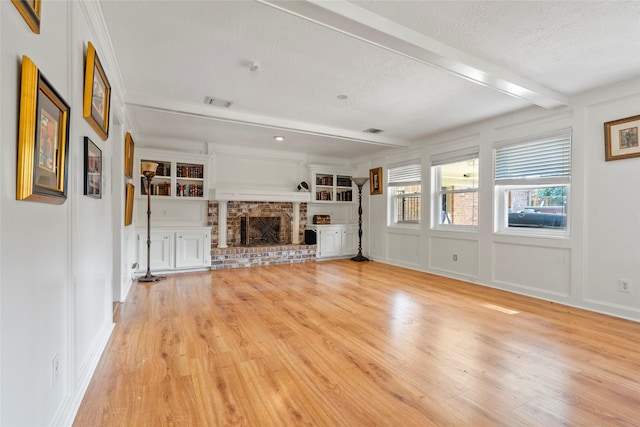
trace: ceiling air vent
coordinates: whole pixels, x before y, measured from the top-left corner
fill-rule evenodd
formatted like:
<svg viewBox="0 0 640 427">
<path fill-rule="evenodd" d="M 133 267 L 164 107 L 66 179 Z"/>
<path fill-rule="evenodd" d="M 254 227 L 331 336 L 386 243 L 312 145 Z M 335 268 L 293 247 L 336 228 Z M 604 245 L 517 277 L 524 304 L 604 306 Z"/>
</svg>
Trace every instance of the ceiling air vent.
<svg viewBox="0 0 640 427">
<path fill-rule="evenodd" d="M 369 128 L 362 131 L 365 133 L 377 134 L 383 132 L 383 130 L 375 128 Z"/>
<path fill-rule="evenodd" d="M 204 103 L 210 105 L 216 106 L 219 107 L 228 108 L 232 106 L 233 102 L 231 101 L 213 97 L 209 96 L 205 96 Z"/>
</svg>

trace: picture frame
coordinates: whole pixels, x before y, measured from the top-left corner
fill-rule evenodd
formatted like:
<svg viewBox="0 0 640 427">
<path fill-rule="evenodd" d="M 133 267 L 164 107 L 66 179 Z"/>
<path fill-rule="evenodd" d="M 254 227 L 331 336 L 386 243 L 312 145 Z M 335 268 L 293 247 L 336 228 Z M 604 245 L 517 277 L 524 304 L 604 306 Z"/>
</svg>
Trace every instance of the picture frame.
<svg viewBox="0 0 640 427">
<path fill-rule="evenodd" d="M 378 167 L 376 168 L 370 169 L 369 173 L 370 191 L 370 195 L 379 195 L 383 193 L 382 186 L 382 167 Z"/>
<path fill-rule="evenodd" d="M 85 71 L 83 110 L 83 116 L 103 140 L 107 140 L 109 132 L 110 107 L 111 87 L 105 73 L 100 60 L 92 43 L 88 42 Z"/>
<path fill-rule="evenodd" d="M 40 71 L 32 60 L 26 54 L 22 59 L 18 139 L 18 157 L 16 187 L 16 199 L 56 204 L 63 204 L 67 197 L 67 187 L 70 107 Z"/>
<path fill-rule="evenodd" d="M 134 152 L 135 144 L 131 135 L 130 132 L 127 132 L 125 137 L 124 158 L 124 173 L 127 178 L 133 178 L 133 174 Z"/>
<path fill-rule="evenodd" d="M 102 199 L 102 152 L 98 146 L 88 137 L 84 136 L 84 150 L 85 154 L 84 159 L 84 174 L 85 178 L 84 183 L 84 195 L 98 199 Z"/>
<path fill-rule="evenodd" d="M 636 157 L 640 157 L 640 115 L 629 117 L 604 123 L 605 143 L 605 160 L 610 161 Z"/>
<path fill-rule="evenodd" d="M 126 183 L 126 189 L 125 212 L 124 225 L 127 226 L 131 225 L 133 221 L 133 206 L 134 202 L 135 186 L 131 183 Z"/>
<path fill-rule="evenodd" d="M 36 34 L 40 34 L 41 10 L 41 0 L 12 0 L 12 2 L 17 9 L 32 31 Z"/>
</svg>

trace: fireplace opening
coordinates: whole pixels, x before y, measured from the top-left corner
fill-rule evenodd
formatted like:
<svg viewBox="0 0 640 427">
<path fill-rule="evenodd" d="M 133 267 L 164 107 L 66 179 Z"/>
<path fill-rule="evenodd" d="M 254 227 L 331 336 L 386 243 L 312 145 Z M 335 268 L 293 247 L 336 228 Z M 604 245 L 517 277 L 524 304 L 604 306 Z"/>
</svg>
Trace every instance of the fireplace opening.
<svg viewBox="0 0 640 427">
<path fill-rule="evenodd" d="M 281 240 L 281 217 L 275 216 L 250 216 L 252 217 L 242 216 L 240 234 L 241 245 L 250 246 L 278 245 L 282 243 Z"/>
</svg>

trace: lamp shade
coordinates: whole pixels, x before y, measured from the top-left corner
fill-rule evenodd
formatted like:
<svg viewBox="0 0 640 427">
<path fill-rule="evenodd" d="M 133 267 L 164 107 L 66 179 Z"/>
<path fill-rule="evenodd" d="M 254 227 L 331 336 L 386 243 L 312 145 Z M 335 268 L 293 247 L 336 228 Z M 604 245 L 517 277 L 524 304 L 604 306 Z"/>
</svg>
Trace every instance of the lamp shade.
<svg viewBox="0 0 640 427">
<path fill-rule="evenodd" d="M 158 163 L 148 161 L 145 161 L 141 162 L 141 173 L 147 173 L 151 172 L 155 174 L 156 171 L 159 165 Z"/>
<path fill-rule="evenodd" d="M 361 186 L 365 184 L 369 179 L 368 177 L 356 177 L 352 178 L 352 180 L 357 186 Z"/>
</svg>

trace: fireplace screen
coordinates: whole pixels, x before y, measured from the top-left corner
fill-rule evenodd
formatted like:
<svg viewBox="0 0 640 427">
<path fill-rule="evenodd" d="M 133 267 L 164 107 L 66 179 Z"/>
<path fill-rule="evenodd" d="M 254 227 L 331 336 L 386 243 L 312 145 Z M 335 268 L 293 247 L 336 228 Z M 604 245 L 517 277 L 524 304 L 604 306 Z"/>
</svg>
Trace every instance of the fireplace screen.
<svg viewBox="0 0 640 427">
<path fill-rule="evenodd" d="M 258 216 L 254 217 L 241 217 L 241 244 L 249 246 L 266 245 L 276 245 L 281 244 L 280 240 L 281 230 L 281 218 L 272 216 L 268 217 L 263 217 Z"/>
</svg>

